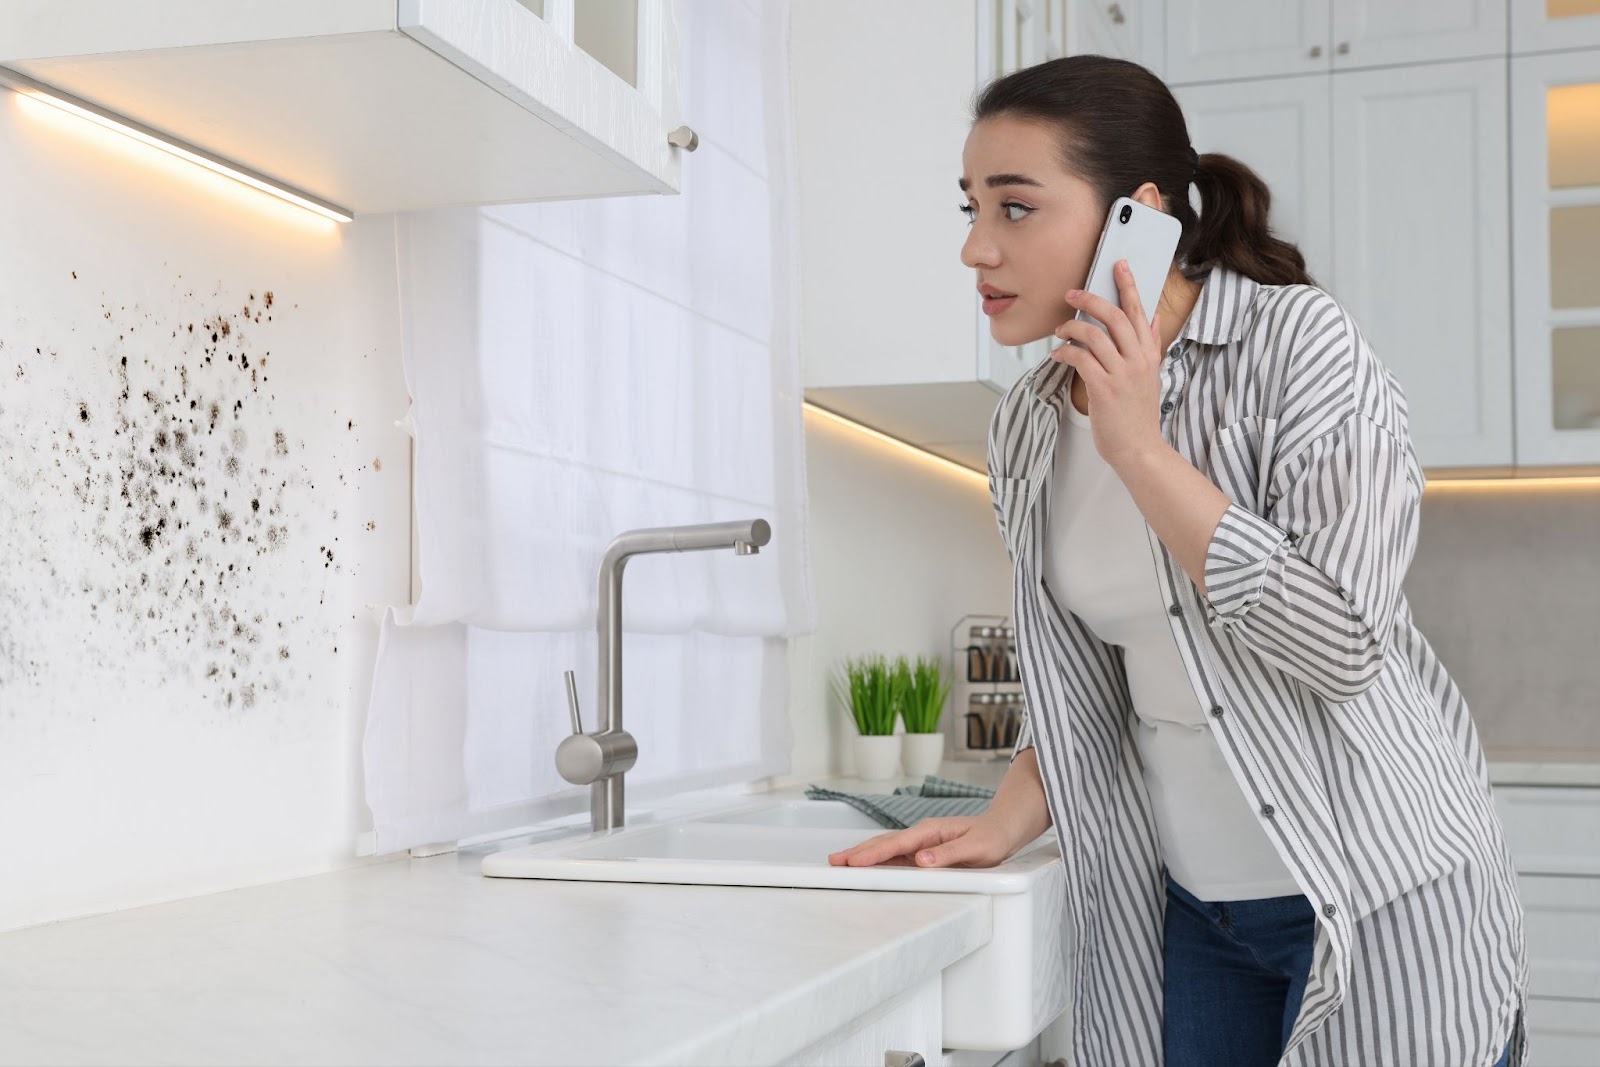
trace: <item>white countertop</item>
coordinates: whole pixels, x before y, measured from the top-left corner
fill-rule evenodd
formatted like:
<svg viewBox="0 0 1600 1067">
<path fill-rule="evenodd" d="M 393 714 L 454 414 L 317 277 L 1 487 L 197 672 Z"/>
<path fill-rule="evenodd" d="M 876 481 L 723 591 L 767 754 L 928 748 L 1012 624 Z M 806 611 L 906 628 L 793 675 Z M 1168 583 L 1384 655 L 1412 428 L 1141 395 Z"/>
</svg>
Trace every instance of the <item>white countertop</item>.
<svg viewBox="0 0 1600 1067">
<path fill-rule="evenodd" d="M 486 853 L 587 829 L 587 816 L 551 824 L 552 828 L 424 859 L 401 858 L 323 874 L 0 934 L 0 1064 L 137 1063 L 189 1064 L 258 1063 L 761 1063 L 789 1056 L 987 943 L 991 931 L 989 898 L 977 895 L 490 879 L 478 871 Z M 1493 783 L 1600 785 L 1600 764 L 1550 760 L 1523 751 L 1490 753 Z M 911 778 L 883 782 L 822 776 L 771 781 L 755 791 L 802 794 L 808 781 L 857 792 L 888 792 Z M 943 764 L 941 775 L 988 786 L 999 782 L 1007 762 Z M 737 802 L 725 789 L 643 806 L 668 813 Z"/>
<path fill-rule="evenodd" d="M 989 942 L 990 899 L 980 895 L 490 879 L 478 871 L 486 852 L 588 828 L 585 815 L 580 826 L 497 841 L 424 859 L 403 858 L 319 875 L 29 928 L 0 935 L 0 1064 L 446 1063 L 507 1064 L 764 1063 L 790 1056 Z M 709 792 L 642 807 L 651 810 L 728 805 L 738 798 Z M 910 779 L 876 783 L 820 775 L 812 780 L 855 791 L 886 792 Z M 998 781 L 1005 764 L 951 768 L 947 776 L 988 783 Z M 779 783 L 769 792 L 803 792 L 806 783 Z"/>
</svg>

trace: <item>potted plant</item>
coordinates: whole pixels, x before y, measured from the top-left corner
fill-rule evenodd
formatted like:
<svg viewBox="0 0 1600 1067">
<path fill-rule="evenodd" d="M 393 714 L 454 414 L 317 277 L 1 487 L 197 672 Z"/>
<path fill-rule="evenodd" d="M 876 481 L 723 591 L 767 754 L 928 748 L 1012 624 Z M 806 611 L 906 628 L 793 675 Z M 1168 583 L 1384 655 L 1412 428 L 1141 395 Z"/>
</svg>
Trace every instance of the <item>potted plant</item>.
<svg viewBox="0 0 1600 1067">
<path fill-rule="evenodd" d="M 855 764 L 858 776 L 869 781 L 895 778 L 900 754 L 900 741 L 893 731 L 902 703 L 902 678 L 881 654 L 845 660 L 842 676 L 836 681 L 841 699 L 849 710 L 859 732 L 854 739 Z"/>
<path fill-rule="evenodd" d="M 950 687 L 939 658 L 918 656 L 913 664 L 900 657 L 896 669 L 901 678 L 899 688 L 903 694 L 902 715 L 906 731 L 903 739 L 902 760 L 906 775 L 918 777 L 936 773 L 943 758 L 945 738 L 939 727 L 939 722 Z"/>
</svg>

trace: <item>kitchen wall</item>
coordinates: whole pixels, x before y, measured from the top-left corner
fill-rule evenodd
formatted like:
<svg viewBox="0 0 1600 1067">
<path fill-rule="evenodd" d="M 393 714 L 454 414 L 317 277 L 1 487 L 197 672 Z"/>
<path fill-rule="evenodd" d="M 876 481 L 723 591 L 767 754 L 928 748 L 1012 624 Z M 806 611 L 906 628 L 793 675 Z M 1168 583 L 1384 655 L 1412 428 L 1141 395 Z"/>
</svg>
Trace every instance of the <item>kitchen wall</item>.
<svg viewBox="0 0 1600 1067">
<path fill-rule="evenodd" d="M 381 217 L 339 227 L 71 117 L 0 91 L 0 414 L 0 838 L 7 842 L 6 877 L 0 880 L 0 929 L 311 873 L 354 863 L 353 840 L 366 821 L 359 776 L 359 748 L 377 626 L 368 604 L 402 602 L 408 596 L 409 440 L 393 423 L 407 411 L 395 326 L 392 223 Z"/>
<path fill-rule="evenodd" d="M 1600 480 L 1589 478 L 1567 482 L 1458 485 L 1434 478 L 1425 491 L 1417 550 L 1404 587 L 1418 624 L 1463 692 L 1490 758 L 1537 758 L 1539 749 L 1556 759 L 1600 759 L 1600 505 Z"/>
<path fill-rule="evenodd" d="M 963 614 L 1010 614 L 1009 564 L 997 530 L 985 478 L 962 473 L 866 437 L 823 416 L 808 413 L 806 451 L 812 567 L 818 610 L 817 633 L 795 640 L 792 667 L 793 777 L 854 770 L 848 739 L 858 732 L 845 707 L 833 696 L 828 682 L 844 658 L 865 653 L 948 655 L 952 628 Z"/>
</svg>

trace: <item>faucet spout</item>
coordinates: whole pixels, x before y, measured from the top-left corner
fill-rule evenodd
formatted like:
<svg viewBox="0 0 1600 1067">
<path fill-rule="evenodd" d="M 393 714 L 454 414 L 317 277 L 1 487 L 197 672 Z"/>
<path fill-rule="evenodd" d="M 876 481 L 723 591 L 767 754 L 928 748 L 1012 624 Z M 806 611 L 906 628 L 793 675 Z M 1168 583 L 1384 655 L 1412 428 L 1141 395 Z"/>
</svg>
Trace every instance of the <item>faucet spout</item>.
<svg viewBox="0 0 1600 1067">
<path fill-rule="evenodd" d="M 624 734 L 622 719 L 622 576 L 628 560 L 637 554 L 732 549 L 740 556 L 755 554 L 771 540 L 771 526 L 765 519 L 640 529 L 621 533 L 610 543 L 600 565 L 598 577 L 599 608 L 597 622 L 598 652 L 598 700 L 600 720 L 599 734 Z M 592 824 L 595 831 L 623 826 L 623 775 L 633 762 L 631 757 L 623 764 L 593 781 L 591 794 Z"/>
</svg>

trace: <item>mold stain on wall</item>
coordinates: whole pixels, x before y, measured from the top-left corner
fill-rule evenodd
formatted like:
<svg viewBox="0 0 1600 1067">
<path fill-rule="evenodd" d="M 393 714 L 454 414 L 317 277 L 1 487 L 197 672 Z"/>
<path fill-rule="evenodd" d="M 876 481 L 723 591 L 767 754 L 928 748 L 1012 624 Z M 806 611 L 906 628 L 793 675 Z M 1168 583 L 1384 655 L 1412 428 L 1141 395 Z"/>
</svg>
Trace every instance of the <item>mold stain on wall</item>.
<svg viewBox="0 0 1600 1067">
<path fill-rule="evenodd" d="M 273 352 L 274 320 L 296 312 L 269 288 L 197 296 L 177 281 L 171 299 L 154 311 L 71 290 L 86 313 L 51 337 L 50 326 L 20 320 L 0 336 L 0 606 L 0 722 L 16 717 L 17 695 L 29 686 L 47 694 L 65 680 L 96 676 L 143 689 L 170 684 L 201 692 L 214 720 L 247 715 L 268 700 L 300 696 L 338 648 L 338 622 L 326 604 L 345 562 L 338 509 L 343 464 L 324 445 L 334 434 L 354 438 L 355 424 L 331 405 L 278 399 L 272 376 L 288 359 Z M 113 707 L 52 707 L 52 714 L 94 718 Z M 317 428 L 304 413 L 321 409 L 329 425 Z M 307 436 L 322 448 L 308 456 Z"/>
</svg>

